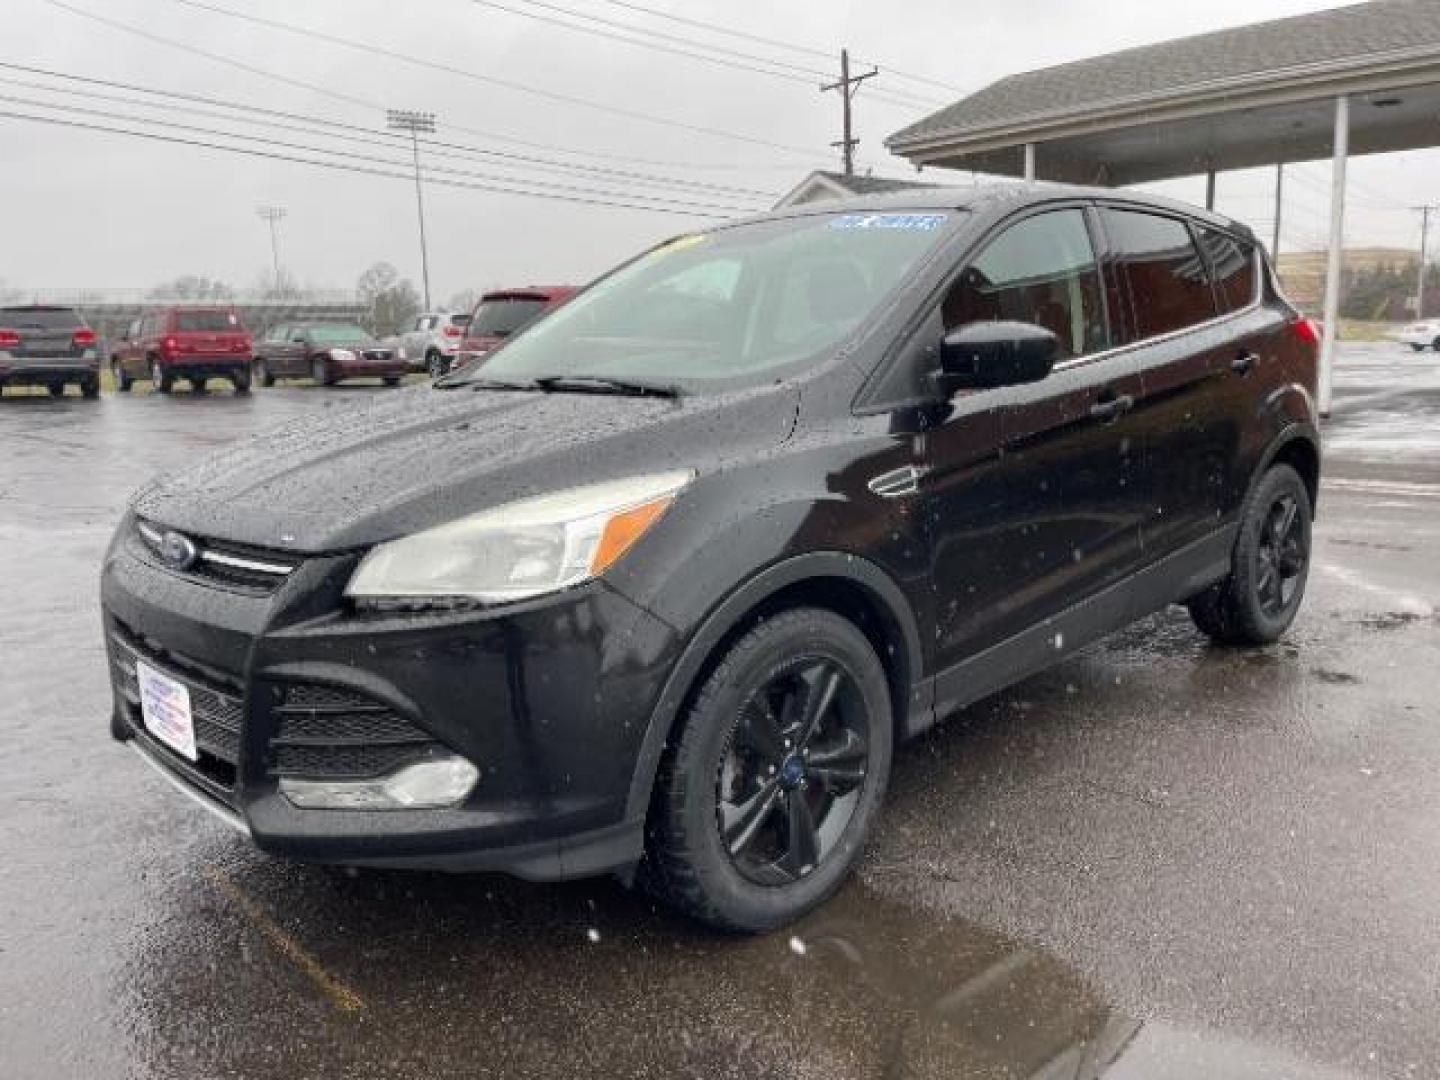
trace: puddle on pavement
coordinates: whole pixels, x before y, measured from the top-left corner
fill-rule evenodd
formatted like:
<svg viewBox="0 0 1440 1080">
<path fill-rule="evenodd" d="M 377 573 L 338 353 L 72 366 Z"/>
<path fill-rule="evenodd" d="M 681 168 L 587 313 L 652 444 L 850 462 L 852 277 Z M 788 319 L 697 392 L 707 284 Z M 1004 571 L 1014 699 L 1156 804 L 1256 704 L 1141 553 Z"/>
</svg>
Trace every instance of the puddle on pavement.
<svg viewBox="0 0 1440 1080">
<path fill-rule="evenodd" d="M 165 910 L 151 912 L 122 971 L 116 1027 L 130 1033 L 129 1066 L 149 1076 L 281 1076 L 850 1077 L 1040 1078 L 1082 1080 L 1231 1075 L 1202 1069 L 1204 1040 L 1182 1040 L 1124 1015 L 1068 966 L 1046 953 L 970 924 L 928 914 L 855 883 L 788 932 L 753 938 L 717 936 L 671 916 L 608 882 L 542 887 L 507 880 L 331 871 L 246 859 L 240 865 L 175 883 Z M 1270 1069 L 1265 1076 L 1313 1076 Z"/>
</svg>

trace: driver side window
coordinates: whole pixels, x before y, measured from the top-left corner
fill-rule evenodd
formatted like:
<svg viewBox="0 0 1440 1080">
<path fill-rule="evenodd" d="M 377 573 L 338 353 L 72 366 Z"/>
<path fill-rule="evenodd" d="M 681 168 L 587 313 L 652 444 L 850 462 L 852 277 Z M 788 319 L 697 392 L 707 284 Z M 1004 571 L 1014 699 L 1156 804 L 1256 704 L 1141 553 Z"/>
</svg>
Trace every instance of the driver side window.
<svg viewBox="0 0 1440 1080">
<path fill-rule="evenodd" d="M 1074 358 L 1108 348 L 1100 278 L 1083 211 L 1079 208 L 1046 212 L 1026 218 L 1002 232 L 973 259 L 947 293 L 941 308 L 945 332 L 973 322 L 1004 320 L 1035 324 L 1051 331 L 1060 339 L 1060 358 Z"/>
</svg>

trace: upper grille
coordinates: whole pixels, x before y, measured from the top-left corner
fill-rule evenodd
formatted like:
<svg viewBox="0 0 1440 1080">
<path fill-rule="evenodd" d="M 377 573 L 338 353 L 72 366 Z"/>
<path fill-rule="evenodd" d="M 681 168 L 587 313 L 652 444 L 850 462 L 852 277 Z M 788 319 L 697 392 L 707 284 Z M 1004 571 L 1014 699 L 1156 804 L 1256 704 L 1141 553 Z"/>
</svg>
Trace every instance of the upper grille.
<svg viewBox="0 0 1440 1080">
<path fill-rule="evenodd" d="M 430 755 L 441 744 L 383 704 L 357 692 L 315 684 L 296 684 L 285 687 L 281 701 L 273 711 L 278 725 L 271 741 L 273 772 L 278 775 L 317 779 L 368 778 L 385 775 L 403 764 Z"/>
<path fill-rule="evenodd" d="M 167 553 L 166 538 L 169 530 L 142 519 L 136 519 L 136 530 L 143 543 L 167 569 L 192 577 L 248 591 L 268 593 L 274 591 L 298 565 L 293 556 L 199 537 L 185 537 L 194 548 L 194 558 L 186 564 L 173 561 Z"/>
<path fill-rule="evenodd" d="M 142 737 L 153 751 L 226 802 L 230 802 L 235 785 L 244 715 L 243 701 L 232 685 L 215 678 L 212 669 L 150 644 L 146 639 L 117 624 L 112 636 L 112 663 L 114 684 L 127 705 L 126 714 L 135 735 Z M 185 685 L 189 695 L 198 758 L 194 763 L 151 737 L 143 724 L 136 668 L 137 659 Z"/>
</svg>

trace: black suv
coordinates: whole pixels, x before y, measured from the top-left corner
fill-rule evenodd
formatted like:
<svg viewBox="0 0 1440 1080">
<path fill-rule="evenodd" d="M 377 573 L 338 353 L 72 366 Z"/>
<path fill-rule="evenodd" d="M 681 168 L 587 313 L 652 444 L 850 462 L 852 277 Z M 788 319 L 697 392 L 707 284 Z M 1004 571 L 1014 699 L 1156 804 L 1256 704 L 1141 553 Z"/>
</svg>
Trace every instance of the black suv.
<svg viewBox="0 0 1440 1080">
<path fill-rule="evenodd" d="M 114 684 L 113 734 L 271 853 L 347 864 L 501 870 L 537 880 L 616 872 L 714 925 L 753 930 L 779 926 L 831 894 L 857 860 L 883 799 L 895 741 L 1169 603 L 1186 603 L 1200 629 L 1222 643 L 1269 643 L 1287 629 L 1304 594 L 1318 467 L 1315 329 L 1283 299 L 1259 246 L 1244 225 L 1180 204 L 1097 189 L 1011 185 L 795 208 L 666 242 L 622 266 L 472 368 L 429 385 L 301 420 L 144 488 L 121 524 L 103 566 L 104 623 Z"/>
<path fill-rule="evenodd" d="M 73 308 L 47 305 L 0 306 L 0 392 L 6 386 L 46 386 L 52 396 L 63 396 L 66 384 L 77 384 L 85 398 L 98 398 L 100 392 L 99 353 L 96 334 Z"/>
</svg>

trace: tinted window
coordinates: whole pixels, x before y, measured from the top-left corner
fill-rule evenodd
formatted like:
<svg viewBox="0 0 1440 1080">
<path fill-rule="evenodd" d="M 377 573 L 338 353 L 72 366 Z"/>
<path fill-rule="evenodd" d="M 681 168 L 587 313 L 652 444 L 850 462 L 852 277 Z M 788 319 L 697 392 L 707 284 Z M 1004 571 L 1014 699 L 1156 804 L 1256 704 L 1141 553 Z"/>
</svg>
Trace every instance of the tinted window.
<svg viewBox="0 0 1440 1080">
<path fill-rule="evenodd" d="M 73 309 L 15 307 L 0 309 L 0 325 L 12 329 L 45 330 L 62 330 L 80 327 L 82 323 Z"/>
<path fill-rule="evenodd" d="M 507 336 L 520 329 L 540 313 L 546 305 L 544 300 L 533 298 L 485 300 L 478 306 L 470 326 L 470 332 L 478 336 Z"/>
<path fill-rule="evenodd" d="M 1118 276 L 1130 295 L 1133 338 L 1156 336 L 1215 318 L 1216 306 L 1203 263 L 1184 221 L 1148 213 L 1107 209 L 1102 212 Z"/>
<path fill-rule="evenodd" d="M 1209 263 L 1222 313 L 1237 311 L 1250 305 L 1255 299 L 1257 278 L 1255 253 L 1252 247 L 1222 233 L 1201 227 L 1197 231 Z"/>
<path fill-rule="evenodd" d="M 1058 335 L 1063 356 L 1074 357 L 1105 348 L 1107 341 L 1099 277 L 1083 211 L 1065 210 L 1032 216 L 1009 228 L 986 247 L 963 272 L 944 300 L 942 313 L 946 330 L 977 321 L 1011 320 L 1040 325 Z"/>
<path fill-rule="evenodd" d="M 356 324 L 331 323 L 333 324 L 316 324 L 308 328 L 307 332 L 311 342 L 330 344 L 365 343 L 373 340 L 367 332 Z"/>
<path fill-rule="evenodd" d="M 233 313 L 221 311 L 182 311 L 176 313 L 174 326 L 177 331 L 201 331 L 220 332 L 237 330 L 239 326 L 238 320 Z"/>
</svg>

